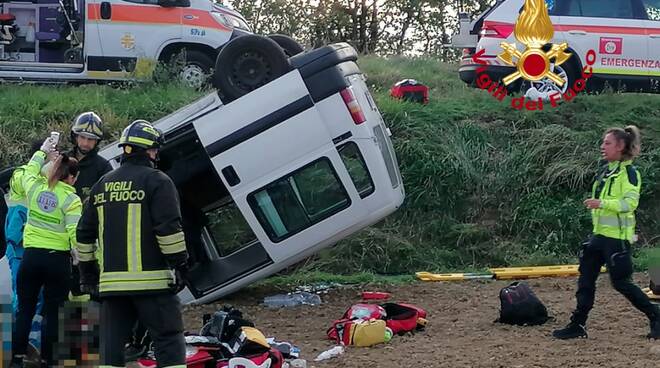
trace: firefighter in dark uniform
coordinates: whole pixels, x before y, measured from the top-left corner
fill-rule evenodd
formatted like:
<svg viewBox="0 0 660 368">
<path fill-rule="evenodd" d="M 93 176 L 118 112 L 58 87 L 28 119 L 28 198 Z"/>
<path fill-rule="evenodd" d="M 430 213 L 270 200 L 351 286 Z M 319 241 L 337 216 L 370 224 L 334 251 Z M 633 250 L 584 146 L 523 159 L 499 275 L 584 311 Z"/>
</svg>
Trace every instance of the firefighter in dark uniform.
<svg viewBox="0 0 660 368">
<path fill-rule="evenodd" d="M 80 114 L 74 119 L 70 133 L 70 138 L 73 148 L 68 154 L 78 160 L 80 169 L 79 178 L 75 185 L 76 192 L 84 204 L 87 200 L 92 186 L 105 174 L 112 170 L 112 167 L 108 161 L 102 157 L 98 155 L 99 145 L 103 138 L 103 123 L 99 115 L 94 112 L 88 111 Z M 80 288 L 78 268 L 74 267 L 72 271 L 72 280 L 70 301 L 87 301 L 91 297 L 82 293 Z M 74 265 L 78 261 L 74 259 Z"/>
<path fill-rule="evenodd" d="M 159 367 L 185 367 L 185 345 L 180 301 L 176 295 L 180 287 L 180 274 L 185 273 L 187 265 L 187 255 L 176 188 L 171 179 L 161 171 L 154 168 L 159 149 L 163 141 L 162 133 L 144 120 L 137 120 L 128 126 L 122 133 L 119 144 L 123 151 L 121 166 L 103 177 L 92 188 L 89 201 L 84 205 L 82 217 L 77 228 L 77 246 L 80 259 L 81 288 L 86 291 L 97 286 L 102 303 L 101 312 L 100 367 L 124 367 L 124 345 L 137 320 L 146 326 L 153 341 Z M 98 264 L 95 255 L 97 239 L 102 262 Z"/>
</svg>

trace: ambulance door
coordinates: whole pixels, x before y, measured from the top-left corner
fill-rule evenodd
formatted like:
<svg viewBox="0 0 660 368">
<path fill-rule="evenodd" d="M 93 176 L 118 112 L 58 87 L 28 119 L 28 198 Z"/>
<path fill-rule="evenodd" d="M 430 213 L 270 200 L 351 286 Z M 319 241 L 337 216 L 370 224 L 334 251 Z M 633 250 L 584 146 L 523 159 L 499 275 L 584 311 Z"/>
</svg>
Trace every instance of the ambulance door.
<svg viewBox="0 0 660 368">
<path fill-rule="evenodd" d="M 88 58 L 88 70 L 93 71 L 114 73 L 133 72 L 138 61 L 157 60 L 157 52 L 161 45 L 170 40 L 181 38 L 181 28 L 182 6 L 162 6 L 158 4 L 163 0 L 94 0 L 99 2 L 93 4 L 97 16 L 98 28 L 103 56 Z M 182 5 L 190 4 L 188 0 L 177 0 L 176 2 Z M 176 1 L 168 1 L 170 4 Z"/>
<path fill-rule="evenodd" d="M 194 127 L 213 164 L 234 202 L 275 265 L 290 261 L 323 245 L 366 217 L 367 209 L 360 203 L 360 197 L 333 142 L 333 138 L 324 123 L 298 71 L 295 70 L 195 121 Z"/>
<path fill-rule="evenodd" d="M 99 29 L 99 21 L 100 17 L 99 13 L 100 7 L 100 0 L 88 0 L 84 1 L 84 15 L 85 19 L 84 28 L 85 31 L 84 36 L 84 50 L 85 60 L 88 60 L 89 57 L 96 58 L 103 56 L 102 44 Z"/>
<path fill-rule="evenodd" d="M 660 85 L 660 0 L 642 0 L 648 20 L 645 20 L 649 46 L 649 51 L 648 64 L 649 74 L 654 86 Z"/>
<path fill-rule="evenodd" d="M 584 64 L 588 50 L 593 49 L 596 53 L 596 61 L 593 67 L 595 73 L 608 75 L 623 80 L 640 80 L 648 75 L 647 69 L 643 61 L 648 57 L 647 38 L 644 21 L 639 18 L 638 9 L 635 4 L 636 0 L 569 0 L 558 4 L 564 7 L 561 11 L 561 24 L 555 26 L 555 31 L 559 30 L 570 47 L 577 52 Z"/>
</svg>

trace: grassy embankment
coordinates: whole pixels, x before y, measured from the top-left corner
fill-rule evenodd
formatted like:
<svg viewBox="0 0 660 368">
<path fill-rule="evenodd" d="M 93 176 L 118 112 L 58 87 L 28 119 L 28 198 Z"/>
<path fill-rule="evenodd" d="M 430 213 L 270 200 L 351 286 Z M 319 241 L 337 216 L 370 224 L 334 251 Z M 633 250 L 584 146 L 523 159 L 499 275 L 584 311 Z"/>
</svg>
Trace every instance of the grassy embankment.
<svg viewBox="0 0 660 368">
<path fill-rule="evenodd" d="M 541 111 L 517 111 L 491 97 L 487 92 L 468 88 L 458 79 L 455 65 L 444 65 L 431 60 L 419 60 L 363 58 L 360 62 L 380 108 L 391 129 L 406 187 L 407 198 L 402 208 L 383 222 L 358 234 L 299 266 L 296 274 L 286 277 L 282 281 L 337 279 L 328 274 L 358 274 L 341 280 L 365 281 L 374 280 L 373 274 L 411 274 L 417 271 L 453 271 L 476 270 L 491 266 L 575 263 L 580 243 L 589 234 L 590 218 L 582 203 L 588 194 L 598 158 L 599 138 L 606 127 L 636 123 L 643 131 L 643 155 L 637 162 L 643 177 L 643 191 L 638 217 L 640 240 L 636 248 L 636 266 L 645 270 L 649 252 L 658 242 L 660 210 L 660 95 L 603 93 L 599 95 L 579 95 L 574 102 Z M 101 113 L 115 138 L 127 123 L 136 118 L 157 119 L 193 100 L 202 93 L 174 85 L 149 85 L 123 89 L 94 85 L 77 87 L 27 86 L 2 85 L 0 89 L 0 167 L 22 159 L 28 140 L 54 129 L 65 132 L 71 118 L 81 111 L 93 108 Z M 431 86 L 431 102 L 425 106 L 389 99 L 388 88 L 402 78 L 415 78 Z"/>
</svg>

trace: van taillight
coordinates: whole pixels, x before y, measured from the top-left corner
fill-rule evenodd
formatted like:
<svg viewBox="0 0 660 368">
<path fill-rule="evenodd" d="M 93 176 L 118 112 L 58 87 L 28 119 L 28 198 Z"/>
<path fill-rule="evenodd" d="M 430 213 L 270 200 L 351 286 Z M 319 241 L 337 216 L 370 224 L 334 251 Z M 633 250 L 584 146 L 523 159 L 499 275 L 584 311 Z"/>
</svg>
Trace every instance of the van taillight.
<svg viewBox="0 0 660 368">
<path fill-rule="evenodd" d="M 351 87 L 348 87 L 340 92 L 342 98 L 348 109 L 355 124 L 358 125 L 366 121 L 365 115 L 364 114 L 359 103 L 355 97 Z"/>
<path fill-rule="evenodd" d="M 514 24 L 495 22 L 491 22 L 485 21 L 482 28 L 479 33 L 480 36 L 485 37 L 498 38 L 502 38 L 507 39 L 513 32 L 514 28 Z"/>
</svg>

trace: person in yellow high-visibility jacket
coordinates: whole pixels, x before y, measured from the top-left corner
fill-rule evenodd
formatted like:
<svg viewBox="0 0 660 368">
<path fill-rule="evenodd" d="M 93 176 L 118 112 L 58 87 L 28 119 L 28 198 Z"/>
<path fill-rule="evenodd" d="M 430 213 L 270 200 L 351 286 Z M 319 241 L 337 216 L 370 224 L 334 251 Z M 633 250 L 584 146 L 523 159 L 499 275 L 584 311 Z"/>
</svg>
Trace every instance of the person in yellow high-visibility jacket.
<svg viewBox="0 0 660 368">
<path fill-rule="evenodd" d="M 640 288 L 632 282 L 633 267 L 630 247 L 635 240 L 635 212 L 639 203 L 642 179 L 640 173 L 632 163 L 633 159 L 640 153 L 640 133 L 637 127 L 629 126 L 624 129 L 618 128 L 609 128 L 605 133 L 601 147 L 602 158 L 608 162 L 603 165 L 592 188 L 592 196 L 583 203 L 592 213 L 593 234 L 589 241 L 584 244 L 580 258 L 578 288 L 576 294 L 577 306 L 567 327 L 554 331 L 553 336 L 559 339 L 567 339 L 587 336 L 585 325 L 588 315 L 594 304 L 596 281 L 602 265 L 606 264 L 613 287 L 627 298 L 632 304 L 649 318 L 651 331 L 646 337 L 660 340 L 660 311 Z"/>
<path fill-rule="evenodd" d="M 49 137 L 25 167 L 21 183 L 25 190 L 28 214 L 24 232 L 24 254 L 17 280 L 18 308 L 15 328 L 13 332 L 13 354 L 11 367 L 21 367 L 25 356 L 31 324 L 37 304 L 37 299 L 42 286 L 44 298 L 43 312 L 45 330 L 42 336 L 42 365 L 53 365 L 53 346 L 58 338 L 58 312 L 60 307 L 68 298 L 71 271 L 70 252 L 72 245 L 76 243 L 76 227 L 81 215 L 82 205 L 73 185 L 76 181 L 79 169 L 77 160 L 64 155 L 54 154 L 53 166 L 47 179 L 39 174 L 48 154 L 54 152 L 53 141 Z"/>
</svg>

